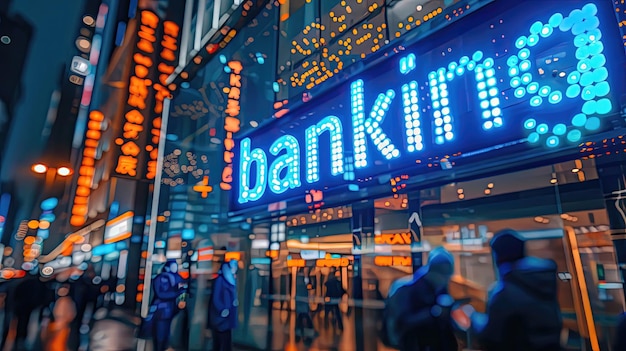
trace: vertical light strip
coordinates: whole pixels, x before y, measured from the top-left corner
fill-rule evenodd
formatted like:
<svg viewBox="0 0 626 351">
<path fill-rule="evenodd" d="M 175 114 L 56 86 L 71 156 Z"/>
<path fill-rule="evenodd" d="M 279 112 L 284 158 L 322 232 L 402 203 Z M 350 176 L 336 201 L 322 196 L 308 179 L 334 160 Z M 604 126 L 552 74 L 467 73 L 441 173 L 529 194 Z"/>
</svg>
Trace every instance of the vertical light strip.
<svg viewBox="0 0 626 351">
<path fill-rule="evenodd" d="M 418 86 L 416 81 L 412 81 L 407 84 L 404 84 L 401 89 L 402 91 L 403 109 L 405 118 L 405 131 L 407 138 L 407 151 L 410 152 L 421 151 L 424 147 L 423 142 L 423 138 L 419 110 L 417 86 Z"/>
<path fill-rule="evenodd" d="M 193 13 L 193 6 L 194 0 L 186 0 L 184 15 L 182 32 L 181 43 L 179 53 L 179 60 L 178 67 L 184 68 L 187 64 L 187 60 L 189 39 L 191 28 L 191 24 Z"/>
<path fill-rule="evenodd" d="M 365 135 L 365 131 L 364 122 L 365 118 L 364 111 L 364 95 L 363 80 L 359 79 L 351 84 L 351 104 L 353 128 L 353 141 L 355 161 L 355 168 L 362 168 L 367 166 L 367 145 Z"/>
<path fill-rule="evenodd" d="M 217 29 L 219 29 L 220 16 L 221 12 L 221 0 L 214 0 L 214 8 L 212 22 L 212 28 Z"/>
<path fill-rule="evenodd" d="M 141 315 L 144 319 L 148 313 L 150 303 L 152 272 L 153 266 L 152 261 L 152 257 L 154 253 L 154 249 L 156 232 L 158 212 L 160 201 L 160 196 L 162 180 L 164 154 L 165 148 L 166 138 L 170 109 L 170 99 L 165 99 L 163 103 L 162 121 L 160 130 L 159 139 L 156 175 L 154 181 L 154 188 L 152 202 L 151 206 L 150 223 L 148 231 L 148 237 L 146 263 L 144 278 L 144 288 L 142 296 L 141 311 Z"/>
<path fill-rule="evenodd" d="M 194 51 L 199 52 L 202 46 L 203 28 L 205 12 L 206 4 L 206 0 L 198 0 L 198 7 L 196 13 L 197 13 L 196 28 L 194 39 Z M 219 3 L 219 0 L 215 1 Z M 210 0 L 208 1 L 214 1 Z"/>
</svg>

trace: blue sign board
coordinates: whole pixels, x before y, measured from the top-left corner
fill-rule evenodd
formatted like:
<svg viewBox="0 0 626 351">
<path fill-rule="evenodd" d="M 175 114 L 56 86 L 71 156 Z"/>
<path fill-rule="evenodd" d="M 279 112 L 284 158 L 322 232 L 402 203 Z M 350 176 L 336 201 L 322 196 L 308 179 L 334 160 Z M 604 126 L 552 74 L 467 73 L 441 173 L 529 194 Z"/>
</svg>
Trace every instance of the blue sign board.
<svg viewBox="0 0 626 351">
<path fill-rule="evenodd" d="M 433 160 L 447 158 L 456 163 L 474 163 L 497 156 L 535 153 L 539 155 L 550 151 L 576 147 L 591 137 L 624 126 L 620 114 L 620 100 L 625 88 L 624 70 L 625 56 L 611 1 L 517 2 L 501 1 L 499 6 L 487 6 L 463 21 L 456 23 L 411 47 L 397 47 L 399 53 L 361 74 L 350 78 L 346 83 L 277 121 L 238 140 L 235 152 L 234 187 L 232 193 L 232 210 L 238 210 L 304 196 L 308 189 L 324 190 L 376 176 L 384 172 L 409 173 L 433 171 L 426 166 Z"/>
</svg>

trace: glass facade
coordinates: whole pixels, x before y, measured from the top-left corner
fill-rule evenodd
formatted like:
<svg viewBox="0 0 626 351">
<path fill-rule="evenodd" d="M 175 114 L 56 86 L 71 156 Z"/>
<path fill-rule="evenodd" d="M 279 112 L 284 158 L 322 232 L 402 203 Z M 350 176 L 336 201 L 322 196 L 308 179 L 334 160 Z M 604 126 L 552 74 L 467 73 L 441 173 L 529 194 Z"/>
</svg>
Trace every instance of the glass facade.
<svg viewBox="0 0 626 351">
<path fill-rule="evenodd" d="M 497 276 L 488 242 L 503 228 L 517 229 L 527 240 L 528 254 L 553 259 L 558 265 L 559 302 L 564 320 L 562 343 L 575 350 L 598 344 L 603 351 L 614 340 L 616 316 L 624 310 L 624 291 L 611 232 L 613 225 L 598 161 L 607 146 L 606 139 L 580 144 L 552 157 L 539 153 L 513 160 L 505 153 L 488 153 L 509 146 L 510 130 L 497 140 L 472 134 L 459 139 L 468 144 L 482 145 L 475 153 L 458 151 L 456 143 L 437 154 L 393 164 L 380 157 L 372 162 L 377 174 L 371 178 L 348 169 L 329 186 L 306 184 L 300 193 L 279 192 L 257 206 L 237 207 L 240 141 L 247 136 L 262 146 L 257 141 L 304 133 L 311 125 L 327 128 L 314 117 L 321 113 L 326 117 L 351 108 L 353 82 L 362 79 L 378 88 L 395 89 L 399 101 L 403 92 L 396 77 L 413 69 L 424 76 L 417 83 L 425 123 L 437 124 L 435 95 L 448 90 L 428 75 L 442 64 L 444 81 L 465 74 L 455 72 L 464 57 L 455 50 L 469 50 L 467 55 L 480 62 L 476 41 L 487 41 L 481 50 L 493 52 L 492 65 L 506 76 L 496 83 L 505 85 L 517 77 L 506 62 L 511 53 L 500 50 L 504 36 L 516 46 L 511 27 L 503 26 L 498 38 L 474 36 L 471 14 L 495 1 L 385 1 L 381 0 L 327 1 L 272 1 L 189 81 L 183 83 L 170 108 L 159 209 L 163 219 L 157 230 L 157 242 L 163 242 L 162 254 L 188 247 L 197 253 L 191 259 L 191 274 L 198 279 L 193 313 L 205 313 L 211 284 L 220 261 L 239 258 L 239 328 L 234 331 L 235 342 L 263 349 L 294 349 L 387 350 L 378 336 L 385 299 L 392 281 L 409 275 L 422 265 L 431 249 L 442 245 L 455 256 L 455 272 L 449 289 L 455 298 L 468 299 L 477 310 L 484 311 L 488 293 Z M 558 45 L 545 47 L 533 64 L 542 82 L 565 91 L 562 72 L 575 70 L 576 52 Z M 471 124 L 466 120 L 487 110 L 468 93 L 478 83 L 466 77 L 455 79 L 465 89 L 449 93 L 459 101 L 460 134 Z M 502 105 L 524 121 L 532 119 L 515 99 L 515 87 L 500 90 Z M 233 63 L 240 63 L 241 90 L 236 98 L 237 132 L 230 132 L 228 118 L 233 111 Z M 232 189 L 224 186 L 229 138 L 236 142 Z M 460 40 L 456 29 L 448 31 L 443 41 L 438 35 L 443 28 L 466 16 L 467 38 Z M 533 132 L 547 148 L 548 132 L 529 122 L 519 140 L 528 140 Z M 417 135 L 387 126 L 390 138 L 417 146 Z M 207 32 L 213 1 L 198 1 L 205 8 L 202 31 Z M 404 123 L 406 103 L 388 114 Z M 300 328 L 302 311 L 310 314 L 313 328 Z M 499 26 L 495 11 L 493 23 L 479 20 L 482 30 Z M 357 159 L 357 149 L 345 153 L 346 166 Z M 331 157 L 320 158 L 319 169 L 331 169 Z M 442 132 L 429 138 L 437 146 L 437 135 L 446 140 L 446 126 L 438 125 Z M 599 129 L 578 120 L 571 123 L 592 132 Z M 347 293 L 338 299 L 330 292 L 339 286 Z M 416 41 L 429 50 L 407 50 Z M 562 137 L 560 127 L 550 126 L 550 133 Z M 377 95 L 368 92 L 370 107 Z M 170 239 L 191 233 L 191 239 Z M 191 328 L 206 328 L 204 316 L 200 325 Z M 247 175 L 257 177 L 261 171 L 251 171 Z M 305 138 L 299 141 L 304 155 Z M 345 140 L 350 149 L 357 142 Z M 278 170 L 278 179 L 288 171 Z M 302 157 L 302 165 L 312 161 Z"/>
</svg>

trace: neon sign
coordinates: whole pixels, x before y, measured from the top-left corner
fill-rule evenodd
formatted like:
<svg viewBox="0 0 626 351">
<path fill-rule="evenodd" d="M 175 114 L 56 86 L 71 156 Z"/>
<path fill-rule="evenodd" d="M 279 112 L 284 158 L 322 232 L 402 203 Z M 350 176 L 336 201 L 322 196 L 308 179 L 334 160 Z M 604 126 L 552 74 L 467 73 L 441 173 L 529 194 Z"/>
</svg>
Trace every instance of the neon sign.
<svg viewBox="0 0 626 351">
<path fill-rule="evenodd" d="M 102 112 L 94 110 L 90 112 L 83 152 L 81 164 L 78 172 L 79 176 L 77 180 L 77 186 L 71 212 L 70 224 L 74 226 L 81 226 L 85 224 L 87 218 L 89 199 L 92 189 L 95 171 L 95 164 L 98 154 L 98 148 L 102 133 L 106 128 L 104 121 L 104 116 Z"/>
<path fill-rule="evenodd" d="M 222 172 L 222 180 L 220 184 L 220 188 L 226 191 L 232 189 L 232 178 L 234 151 L 235 143 L 233 137 L 240 129 L 240 121 L 238 117 L 240 112 L 240 105 L 239 105 L 241 85 L 241 72 L 243 67 L 240 61 L 230 61 L 227 66 L 230 70 L 229 83 L 230 87 L 223 89 L 228 98 L 225 111 L 226 115 L 224 123 L 224 127 L 226 134 L 224 141 L 224 151 L 223 158 L 225 166 Z"/>
<path fill-rule="evenodd" d="M 140 137 L 144 129 L 143 125 L 145 118 L 142 112 L 146 110 L 150 87 L 154 87 L 149 75 L 154 63 L 153 59 L 149 56 L 154 53 L 156 40 L 155 34 L 159 23 L 159 19 L 157 15 L 150 11 L 142 10 L 140 16 L 140 28 L 138 32 L 138 40 L 136 46 L 138 50 L 133 54 L 134 70 L 134 74 L 130 76 L 127 104 L 130 108 L 124 116 L 123 132 L 121 137 L 116 138 L 115 143 L 120 147 L 120 151 L 115 169 L 116 174 L 132 177 L 138 176 L 138 157 L 141 151 L 141 147 L 137 143 L 141 143 Z"/>
<path fill-rule="evenodd" d="M 292 190 L 304 187 L 302 191 L 346 183 L 346 169 L 353 169 L 360 178 L 368 178 L 383 169 L 389 171 L 402 169 L 428 159 L 450 155 L 490 155 L 500 149 L 504 150 L 546 152 L 560 147 L 575 146 L 591 135 L 612 129 L 612 118 L 617 118 L 615 99 L 624 88 L 620 63 L 624 62 L 623 51 L 616 51 L 619 46 L 618 28 L 603 28 L 612 23 L 612 9 L 607 4 L 581 3 L 565 13 L 561 5 L 526 11 L 523 17 L 513 9 L 497 17 L 496 23 L 510 23 L 498 32 L 487 32 L 483 24 L 424 53 L 408 48 L 407 53 L 347 82 L 342 90 L 333 92 L 307 111 L 301 112 L 298 122 L 275 122 L 275 129 L 260 131 L 239 141 L 236 176 L 238 187 L 234 207 L 281 199 Z M 502 38 L 492 50 L 484 44 L 484 38 L 496 34 Z"/>
</svg>

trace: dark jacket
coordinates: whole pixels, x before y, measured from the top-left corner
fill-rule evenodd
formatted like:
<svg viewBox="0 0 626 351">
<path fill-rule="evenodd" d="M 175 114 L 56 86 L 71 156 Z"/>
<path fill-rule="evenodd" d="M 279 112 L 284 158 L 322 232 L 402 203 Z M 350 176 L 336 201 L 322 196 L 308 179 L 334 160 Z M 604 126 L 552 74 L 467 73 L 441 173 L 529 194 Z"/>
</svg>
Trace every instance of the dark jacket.
<svg viewBox="0 0 626 351">
<path fill-rule="evenodd" d="M 499 268 L 501 278 L 491 293 L 487 306 L 487 315 L 477 314 L 472 315 L 472 327 L 487 351 L 560 351 L 560 335 L 562 327 L 562 322 L 557 294 L 556 265 L 554 261 L 530 257 L 526 257 L 515 262 L 502 264 Z"/>
<path fill-rule="evenodd" d="M 220 274 L 215 280 L 213 284 L 213 290 L 210 308 L 210 319 L 211 327 L 219 331 L 231 330 L 237 328 L 238 324 L 238 312 L 237 303 L 236 286 L 229 282 Z M 222 311 L 229 310 L 227 317 L 222 317 Z"/>
<path fill-rule="evenodd" d="M 152 304 L 155 308 L 154 316 L 160 320 L 173 318 L 178 311 L 177 298 L 181 295 L 183 291 L 180 286 L 182 279 L 180 275 L 170 272 L 162 272 L 157 275 L 153 281 L 154 291 L 154 299 Z"/>
<path fill-rule="evenodd" d="M 443 351 L 456 351 L 458 347 L 452 326 L 449 312 L 446 308 L 440 309 L 437 303 L 437 297 L 447 294 L 447 289 L 437 289 L 425 278 L 426 270 L 422 270 L 415 273 L 410 282 L 398 282 L 401 286 L 386 300 L 385 319 L 392 322 L 386 328 L 386 333 L 393 332 L 390 341 L 391 345 L 402 350 L 418 351 L 422 350 Z"/>
</svg>

